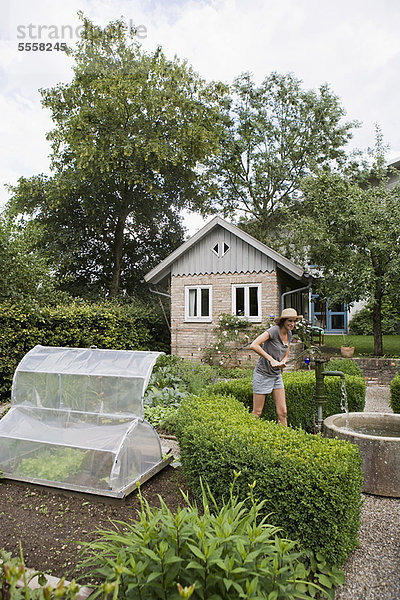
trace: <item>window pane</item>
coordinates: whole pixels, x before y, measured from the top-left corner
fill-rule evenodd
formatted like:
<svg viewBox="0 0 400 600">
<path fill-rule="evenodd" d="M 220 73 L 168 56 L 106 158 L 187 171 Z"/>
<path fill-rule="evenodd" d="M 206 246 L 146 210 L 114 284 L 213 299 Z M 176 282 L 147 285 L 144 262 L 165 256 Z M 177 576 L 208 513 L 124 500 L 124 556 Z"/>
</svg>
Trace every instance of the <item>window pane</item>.
<svg viewBox="0 0 400 600">
<path fill-rule="evenodd" d="M 332 315 L 331 318 L 331 328 L 333 329 L 337 329 L 341 330 L 344 329 L 344 315 Z"/>
<path fill-rule="evenodd" d="M 325 301 L 321 301 L 320 299 L 315 299 L 313 300 L 314 306 L 314 312 L 318 313 L 323 312 L 324 312 L 325 308 Z"/>
<path fill-rule="evenodd" d="M 244 316 L 245 312 L 245 307 L 244 288 L 242 287 L 236 287 L 236 315 L 240 316 Z"/>
<path fill-rule="evenodd" d="M 197 290 L 195 289 L 189 289 L 189 317 L 193 317 L 197 316 Z"/>
<path fill-rule="evenodd" d="M 329 310 L 330 308 L 331 312 L 344 312 L 344 304 L 342 303 L 338 303 L 330 305 L 329 306 Z"/>
<path fill-rule="evenodd" d="M 258 288 L 256 287 L 250 287 L 249 290 L 249 316 L 258 316 L 259 312 L 258 303 Z"/>
<path fill-rule="evenodd" d="M 201 315 L 199 316 L 209 316 L 210 314 L 209 290 L 208 288 L 204 288 L 200 290 L 201 292 Z"/>
</svg>

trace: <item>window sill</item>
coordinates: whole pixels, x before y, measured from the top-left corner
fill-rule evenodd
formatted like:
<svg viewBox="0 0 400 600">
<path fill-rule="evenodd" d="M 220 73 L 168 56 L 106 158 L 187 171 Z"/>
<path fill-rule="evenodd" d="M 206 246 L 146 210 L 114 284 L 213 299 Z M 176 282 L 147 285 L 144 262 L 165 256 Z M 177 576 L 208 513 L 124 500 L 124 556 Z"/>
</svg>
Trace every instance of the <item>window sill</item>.
<svg viewBox="0 0 400 600">
<path fill-rule="evenodd" d="M 186 323 L 210 323 L 212 322 L 212 318 L 210 317 L 196 317 L 190 318 L 192 317 L 188 317 L 183 321 Z"/>
</svg>

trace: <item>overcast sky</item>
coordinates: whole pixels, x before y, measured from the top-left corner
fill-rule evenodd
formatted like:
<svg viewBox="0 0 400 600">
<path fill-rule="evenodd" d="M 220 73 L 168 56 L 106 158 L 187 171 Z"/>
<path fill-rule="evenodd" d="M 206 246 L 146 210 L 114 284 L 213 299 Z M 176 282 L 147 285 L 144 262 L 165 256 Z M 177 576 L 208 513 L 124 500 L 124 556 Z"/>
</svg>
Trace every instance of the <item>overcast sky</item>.
<svg viewBox="0 0 400 600">
<path fill-rule="evenodd" d="M 41 173 L 49 173 L 49 147 L 44 135 L 53 128 L 48 111 L 41 107 L 39 90 L 72 80 L 71 62 L 63 53 L 54 49 L 56 43 L 74 44 L 78 38 L 80 22 L 76 13 L 80 10 L 95 23 L 102 25 L 120 17 L 139 28 L 141 42 L 147 51 L 161 45 L 167 56 L 185 58 L 202 77 L 229 82 L 243 71 L 251 71 L 259 84 L 269 72 L 292 73 L 304 82 L 304 87 L 315 89 L 327 82 L 332 91 L 339 96 L 350 120 L 358 120 L 363 124 L 355 133 L 352 146 L 363 150 L 374 145 L 375 123 L 381 127 L 385 141 L 389 146 L 388 159 L 400 156 L 399 74 L 400 70 L 400 0 L 209 0 L 27 0 L 0 0 L 0 104 L 1 108 L 0 207 L 9 198 L 3 184 L 15 184 L 20 176 L 27 177 Z M 39 50 L 35 52 L 18 49 L 18 44 L 35 43 L 52 44 L 52 51 Z M 201 224 L 200 218 L 190 217 L 185 220 L 189 233 L 194 233 Z"/>
</svg>

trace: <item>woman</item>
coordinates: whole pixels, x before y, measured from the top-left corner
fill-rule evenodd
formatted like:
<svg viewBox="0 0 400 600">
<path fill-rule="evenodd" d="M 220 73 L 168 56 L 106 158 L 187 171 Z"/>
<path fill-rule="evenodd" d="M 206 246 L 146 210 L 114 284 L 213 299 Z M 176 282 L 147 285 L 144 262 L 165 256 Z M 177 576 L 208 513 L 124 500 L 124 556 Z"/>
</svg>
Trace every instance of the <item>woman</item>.
<svg viewBox="0 0 400 600">
<path fill-rule="evenodd" d="M 272 326 L 255 339 L 249 347 L 261 356 L 255 367 L 253 375 L 253 413 L 256 417 L 260 417 L 264 406 L 266 394 L 272 394 L 276 409 L 279 423 L 283 426 L 287 426 L 287 412 L 284 386 L 282 376 L 282 370 L 286 365 L 289 354 L 289 349 L 292 336 L 292 331 L 297 321 L 303 319 L 302 315 L 297 315 L 296 309 L 288 308 L 283 310 L 280 316 L 275 319 L 276 325 Z"/>
</svg>

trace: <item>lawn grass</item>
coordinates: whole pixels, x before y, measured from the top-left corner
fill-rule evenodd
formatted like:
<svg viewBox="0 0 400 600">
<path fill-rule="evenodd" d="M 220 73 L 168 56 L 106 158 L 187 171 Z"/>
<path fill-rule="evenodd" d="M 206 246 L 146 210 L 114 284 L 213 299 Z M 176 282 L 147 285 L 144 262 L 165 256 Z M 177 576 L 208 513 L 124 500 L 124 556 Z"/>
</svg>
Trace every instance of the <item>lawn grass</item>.
<svg viewBox="0 0 400 600">
<path fill-rule="evenodd" d="M 341 345 L 356 347 L 355 348 L 354 356 L 374 356 L 374 350 L 373 335 L 363 335 L 324 335 L 324 345 L 330 348 L 337 348 L 339 354 Z M 383 345 L 384 355 L 391 358 L 400 357 L 400 335 L 383 335 Z"/>
</svg>

